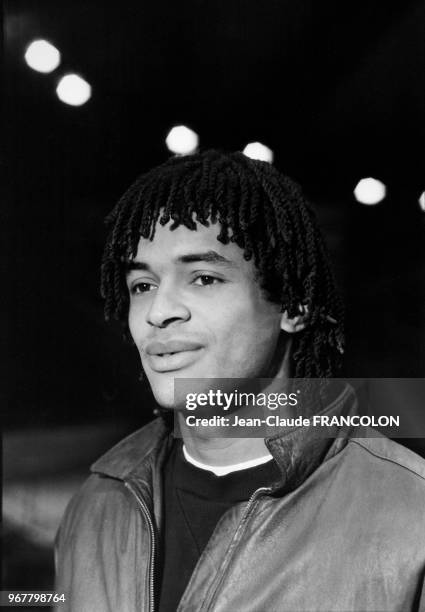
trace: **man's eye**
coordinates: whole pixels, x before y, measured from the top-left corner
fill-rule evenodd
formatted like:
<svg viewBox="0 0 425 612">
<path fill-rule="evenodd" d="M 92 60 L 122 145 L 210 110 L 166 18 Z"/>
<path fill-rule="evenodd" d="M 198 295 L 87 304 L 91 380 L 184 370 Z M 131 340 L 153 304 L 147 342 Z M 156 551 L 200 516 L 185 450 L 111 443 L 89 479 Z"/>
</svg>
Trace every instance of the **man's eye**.
<svg viewBox="0 0 425 612">
<path fill-rule="evenodd" d="M 223 282 L 222 280 L 216 277 L 208 275 L 200 275 L 194 280 L 193 284 L 200 286 L 206 286 L 218 283 Z"/>
<path fill-rule="evenodd" d="M 140 282 L 135 284 L 131 287 L 130 292 L 131 294 L 135 295 L 148 292 L 152 290 L 154 287 L 154 285 L 150 283 Z"/>
</svg>

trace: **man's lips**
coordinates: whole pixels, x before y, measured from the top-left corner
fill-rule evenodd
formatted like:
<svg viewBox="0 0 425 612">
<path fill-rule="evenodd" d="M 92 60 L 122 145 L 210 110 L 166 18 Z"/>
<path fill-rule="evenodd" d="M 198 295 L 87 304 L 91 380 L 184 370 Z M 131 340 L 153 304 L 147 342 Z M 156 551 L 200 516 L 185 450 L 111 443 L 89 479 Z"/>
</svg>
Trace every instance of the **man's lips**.
<svg viewBox="0 0 425 612">
<path fill-rule="evenodd" d="M 145 350 L 146 354 L 150 356 L 159 356 L 168 355 L 181 352 L 188 351 L 193 351 L 202 348 L 202 345 L 198 343 L 193 341 L 183 340 L 171 340 L 166 342 L 154 341 L 151 342 L 146 345 Z"/>
<path fill-rule="evenodd" d="M 186 340 L 171 340 L 166 342 L 155 341 L 146 345 L 145 352 L 148 366 L 153 370 L 157 372 L 169 372 L 181 369 L 190 365 L 198 359 L 199 352 L 203 347 L 200 343 Z"/>
</svg>

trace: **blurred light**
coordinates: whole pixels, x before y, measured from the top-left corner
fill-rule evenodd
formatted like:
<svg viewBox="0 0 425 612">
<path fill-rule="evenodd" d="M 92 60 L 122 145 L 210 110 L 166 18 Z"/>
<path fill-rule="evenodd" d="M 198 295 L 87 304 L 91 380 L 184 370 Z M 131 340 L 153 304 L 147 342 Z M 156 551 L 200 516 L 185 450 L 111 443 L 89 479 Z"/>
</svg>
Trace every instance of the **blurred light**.
<svg viewBox="0 0 425 612">
<path fill-rule="evenodd" d="M 75 74 L 68 74 L 61 79 L 56 89 L 56 92 L 60 100 L 65 103 L 74 106 L 80 106 L 87 102 L 91 96 L 91 86 L 82 78 Z"/>
<path fill-rule="evenodd" d="M 56 69 L 60 63 L 61 59 L 60 52 L 51 44 L 45 40 L 40 39 L 32 42 L 27 49 L 24 57 L 27 64 L 33 69 L 42 73 L 49 73 Z"/>
<path fill-rule="evenodd" d="M 266 146 L 259 142 L 248 143 L 242 152 L 249 158 L 267 162 L 271 163 L 273 162 L 274 154 L 272 150 Z"/>
<path fill-rule="evenodd" d="M 379 203 L 386 197 L 386 186 L 380 181 L 371 177 L 360 180 L 354 190 L 354 194 L 357 201 L 363 204 L 372 205 Z"/>
<path fill-rule="evenodd" d="M 184 125 L 176 126 L 171 129 L 166 138 L 166 146 L 172 153 L 183 155 L 194 153 L 198 147 L 199 139 L 198 135 L 192 130 Z"/>
<path fill-rule="evenodd" d="M 425 191 L 424 191 L 419 198 L 419 200 L 418 200 L 421 210 L 425 212 Z"/>
</svg>

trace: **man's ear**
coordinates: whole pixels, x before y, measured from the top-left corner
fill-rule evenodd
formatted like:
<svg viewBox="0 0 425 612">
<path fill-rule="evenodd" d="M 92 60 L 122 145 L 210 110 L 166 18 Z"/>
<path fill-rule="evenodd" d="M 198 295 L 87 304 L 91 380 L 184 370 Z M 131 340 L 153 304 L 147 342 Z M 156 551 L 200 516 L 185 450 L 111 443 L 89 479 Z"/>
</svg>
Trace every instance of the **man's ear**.
<svg viewBox="0 0 425 612">
<path fill-rule="evenodd" d="M 290 333 L 296 333 L 303 330 L 307 326 L 309 317 L 308 308 L 306 305 L 299 305 L 300 314 L 290 319 L 286 310 L 282 313 L 280 326 L 283 331 Z"/>
</svg>

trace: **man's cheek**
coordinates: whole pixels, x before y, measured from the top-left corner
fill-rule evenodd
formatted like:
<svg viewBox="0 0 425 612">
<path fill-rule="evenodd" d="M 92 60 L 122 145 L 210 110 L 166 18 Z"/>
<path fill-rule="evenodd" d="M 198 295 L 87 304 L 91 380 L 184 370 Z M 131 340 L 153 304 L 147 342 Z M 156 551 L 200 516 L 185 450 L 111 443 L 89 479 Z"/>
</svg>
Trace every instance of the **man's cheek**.
<svg viewBox="0 0 425 612">
<path fill-rule="evenodd" d="M 128 325 L 131 336 L 133 339 L 134 343 L 138 346 L 143 343 L 144 336 L 146 336 L 146 327 L 145 321 L 142 315 L 139 311 L 135 312 L 130 310 L 128 321 Z"/>
</svg>

